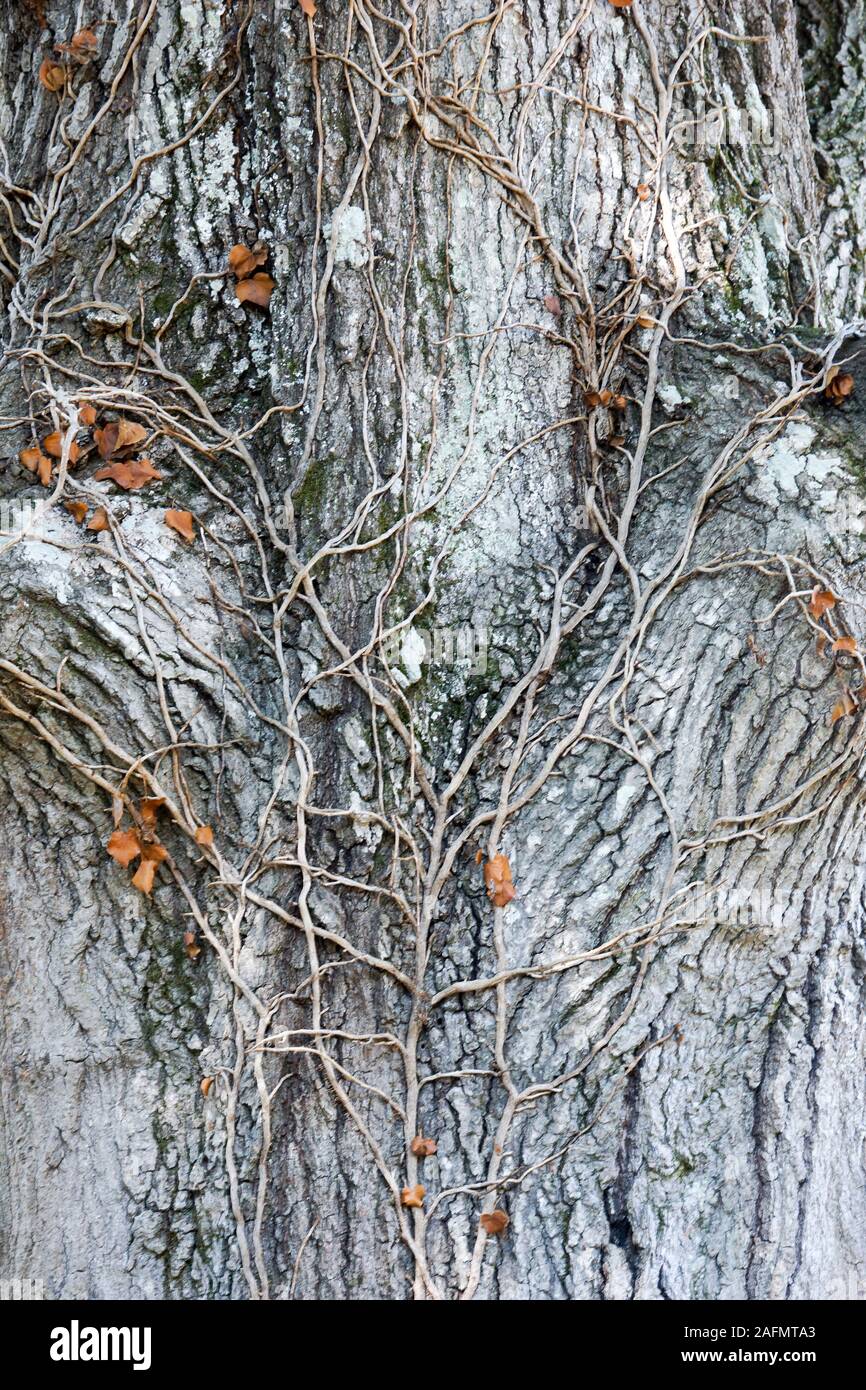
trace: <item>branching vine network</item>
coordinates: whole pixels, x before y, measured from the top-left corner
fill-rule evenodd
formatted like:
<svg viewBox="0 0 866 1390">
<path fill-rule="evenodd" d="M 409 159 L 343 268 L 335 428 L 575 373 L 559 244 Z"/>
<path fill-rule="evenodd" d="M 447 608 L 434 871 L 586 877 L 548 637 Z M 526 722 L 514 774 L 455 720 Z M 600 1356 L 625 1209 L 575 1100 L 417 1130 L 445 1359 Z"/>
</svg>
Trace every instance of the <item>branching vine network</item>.
<svg viewBox="0 0 866 1390">
<path fill-rule="evenodd" d="M 422 4 L 347 0 L 341 19 L 302 16 L 316 153 L 315 234 L 309 248 L 309 333 L 299 396 L 241 427 L 173 365 L 172 338 L 180 310 L 229 269 L 197 273 L 159 321 L 147 306 L 102 298 L 118 250 L 115 235 L 86 289 L 61 274 L 86 231 L 111 228 L 147 173 L 209 129 L 244 82 L 244 45 L 254 6 L 242 5 L 212 94 L 181 138 L 131 157 L 120 180 L 70 225 L 68 198 L 84 155 L 132 82 L 159 7 L 142 5 L 102 103 L 77 139 L 67 133 L 80 65 L 64 58 L 49 98 L 57 103 L 50 143 L 66 145 L 66 159 L 38 186 L 24 187 L 2 150 L 0 266 L 10 291 L 6 369 L 19 371 L 27 411 L 1 423 L 25 449 L 53 433 L 59 442 L 43 479 L 47 506 L 81 503 L 102 515 L 99 538 L 47 542 L 103 568 L 128 594 L 165 736 L 158 746 L 132 746 L 65 690 L 62 666 L 53 682 L 3 657 L 0 708 L 106 799 L 114 825 L 183 899 L 191 964 L 206 946 L 233 991 L 234 1060 L 217 1075 L 213 1096 L 224 1106 L 226 1167 L 243 1271 L 251 1298 L 271 1296 L 265 1240 L 274 1112 L 287 1077 L 271 1082 L 267 1058 L 304 1059 L 317 1068 L 364 1143 L 391 1201 L 396 1231 L 412 1256 L 416 1297 L 446 1296 L 428 1255 L 428 1232 L 459 1196 L 468 1201 L 475 1225 L 460 1297 L 475 1295 L 502 1197 L 560 1159 L 598 1121 L 647 1051 L 677 1040 L 678 1030 L 644 1042 L 575 1132 L 523 1165 L 510 1157 L 514 1131 L 528 1111 L 566 1099 L 633 1015 L 653 951 L 665 938 L 696 926 L 684 907 L 709 850 L 738 838 L 767 838 L 817 815 L 861 756 L 858 736 L 776 802 L 693 833 L 676 821 L 629 698 L 650 631 L 674 594 L 696 578 L 750 570 L 783 596 L 767 617 L 792 604 L 833 654 L 842 682 L 843 716 L 857 710 L 862 659 L 842 624 L 832 582 L 809 557 L 752 550 L 694 562 L 695 539 L 715 497 L 778 435 L 807 400 L 833 384 L 850 323 L 819 350 L 790 333 L 765 347 L 729 342 L 728 351 L 771 354 L 788 378 L 767 404 L 744 419 L 709 462 L 679 541 L 658 573 L 647 581 L 629 556 L 642 496 L 657 482 L 658 402 L 663 350 L 676 345 L 717 353 L 721 344 L 674 335 L 677 313 L 702 284 L 689 279 L 671 186 L 679 87 L 700 80 L 706 46 L 761 42 L 711 25 L 699 30 L 667 67 L 639 2 L 623 15 L 641 45 L 652 100 L 632 111 L 601 110 L 558 76 L 596 0 L 585 0 L 518 99 L 508 138 L 479 113 L 498 31 L 515 0 L 499 0 L 433 43 Z M 516 455 L 560 430 L 577 439 L 588 531 L 552 583 L 537 648 L 443 783 L 429 756 L 408 695 L 393 671 L 395 645 L 434 605 L 451 547 Z M 579 953 L 526 961 L 508 932 L 509 906 L 485 906 L 496 970 L 430 990 L 435 921 L 458 868 L 477 851 L 489 866 L 520 838 L 520 820 L 566 763 L 600 744 L 613 748 L 645 775 L 668 829 L 662 892 L 647 919 Z M 398 97 L 409 114 L 416 164 L 427 157 L 445 161 L 448 223 L 454 187 L 467 165 L 485 177 L 520 231 L 519 252 L 479 353 L 463 450 L 434 485 L 437 424 L 457 333 L 449 293 L 430 403 L 430 449 L 418 464 L 410 449 L 402 318 L 386 308 L 377 280 L 368 177 L 377 160 L 383 105 Z M 294 477 L 304 478 L 326 409 L 334 246 L 325 229 L 354 202 L 366 209 L 366 285 L 380 347 L 391 359 L 402 403 L 397 474 L 383 477 L 368 437 L 362 441 L 367 488 L 336 533 L 306 552 L 298 539 L 297 487 L 273 487 L 257 442 L 282 415 L 302 421 Z M 121 419 L 141 427 L 148 451 L 186 471 L 210 501 L 195 530 L 221 624 L 240 626 L 273 679 L 278 709 L 267 708 L 240 670 L 193 632 L 117 511 L 117 494 L 84 478 L 96 429 Z M 538 197 L 526 129 L 541 93 L 616 125 L 634 145 L 644 173 L 620 229 L 621 277 L 615 293 L 600 302 L 583 256 L 577 202 L 583 143 L 575 161 L 568 243 L 560 242 Z M 483 486 L 455 514 L 428 565 L 424 594 L 408 613 L 393 602 L 420 523 L 453 496 L 475 446 L 476 419 L 496 345 L 517 328 L 539 334 L 571 360 L 579 405 L 491 460 Z M 252 836 L 234 843 L 220 831 L 188 775 L 188 757 L 208 758 L 217 798 L 228 740 L 205 744 L 179 717 L 154 629 L 164 623 L 282 748 Z M 520 1084 L 509 1061 L 514 987 L 627 956 L 637 964 L 625 1003 L 586 1051 L 558 1073 Z M 482 1179 L 424 1192 L 429 1155 L 421 1126 L 427 1090 L 480 1075 L 494 1083 L 498 1116 Z M 375 793 L 368 806 L 319 804 L 316 758 L 303 726 L 311 695 L 345 681 L 365 703 L 374 756 Z M 616 584 L 629 595 L 630 614 L 579 708 L 550 718 L 542 695 L 568 641 L 585 630 Z M 490 1067 L 441 1071 L 427 1049 L 430 1019 L 470 995 L 493 1001 Z M 246 930 L 257 912 L 304 941 L 306 969 L 273 995 L 249 984 L 240 965 Z M 345 966 L 377 977 L 401 1002 L 405 1027 L 361 1030 L 333 1015 L 328 989 Z M 313 905 L 320 889 L 377 905 L 402 925 L 401 950 L 378 954 L 319 921 Z M 363 640 L 351 640 L 323 594 L 322 576 L 378 556 L 386 569 Z M 390 850 L 386 871 L 353 878 L 316 859 L 317 832 L 342 822 L 369 827 Z M 358 151 L 341 194 L 326 186 L 326 64 L 340 70 Z M 513 319 L 509 298 L 529 263 L 540 259 L 549 273 L 557 327 Z M 235 1160 L 240 1096 L 251 1073 L 259 1102 L 258 1176 L 253 1194 L 245 1192 Z M 299 613 L 318 627 L 325 656 L 312 676 L 298 680 L 286 636 Z M 89 314 L 115 325 L 124 353 L 99 357 L 79 329 Z M 388 1090 L 364 1079 L 352 1058 L 372 1051 L 392 1058 Z M 230 517 L 254 562 L 242 565 L 220 533 L 217 517 Z M 225 482 L 227 463 L 246 472 L 253 501 L 247 506 Z M 497 795 L 478 797 L 476 777 L 497 768 Z M 380 503 L 394 494 L 398 477 L 398 516 L 382 526 Z M 291 837 L 275 828 L 287 796 L 294 810 Z M 22 544 L 27 524 L 0 539 L 0 553 Z M 304 1027 L 284 1024 L 287 1002 L 305 1010 Z M 811 274 L 809 245 L 790 242 L 789 249 Z M 411 246 L 402 281 L 401 311 L 412 266 Z M 618 423 L 626 412 L 636 423 L 626 436 Z"/>
</svg>

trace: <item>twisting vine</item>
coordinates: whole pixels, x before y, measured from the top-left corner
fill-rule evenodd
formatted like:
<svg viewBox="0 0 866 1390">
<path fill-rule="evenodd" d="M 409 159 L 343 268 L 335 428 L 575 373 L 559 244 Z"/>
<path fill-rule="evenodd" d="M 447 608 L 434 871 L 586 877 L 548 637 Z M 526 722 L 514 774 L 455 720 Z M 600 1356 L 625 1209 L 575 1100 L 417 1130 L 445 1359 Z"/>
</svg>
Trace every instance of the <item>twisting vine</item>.
<svg viewBox="0 0 866 1390">
<path fill-rule="evenodd" d="M 239 299 L 265 308 L 279 276 L 264 247 L 238 246 L 234 266 L 195 273 L 164 315 L 103 296 L 119 253 L 115 230 L 89 284 L 61 274 L 88 231 L 112 227 L 146 174 L 208 132 L 243 84 L 252 4 L 243 4 L 198 112 L 180 137 L 139 153 L 130 134 L 128 167 L 94 207 L 68 211 L 79 165 L 137 75 L 160 4 L 149 0 L 113 52 L 113 74 L 93 118 L 73 137 L 70 112 L 80 74 L 72 55 L 44 74 L 56 104 L 50 140 L 67 154 L 39 186 L 24 187 L 3 150 L 2 206 L 7 226 L 0 244 L 12 328 L 4 362 L 21 375 L 27 412 L 5 421 L 39 473 L 47 506 L 65 505 L 98 536 L 80 542 L 51 532 L 46 543 L 94 566 L 127 594 L 161 726 L 158 742 L 126 742 L 65 691 L 62 667 L 52 683 L 4 656 L 0 707 L 106 799 L 113 813 L 113 854 L 144 892 L 169 881 L 184 904 L 189 967 L 207 946 L 231 988 L 233 1056 L 215 1079 L 225 1125 L 225 1160 L 241 1265 L 251 1298 L 270 1297 L 266 1236 L 274 1114 L 291 1074 L 269 1075 L 266 1058 L 308 1059 L 364 1142 L 392 1204 L 394 1227 L 412 1257 L 416 1297 L 444 1298 L 453 1278 L 431 1264 L 429 1234 L 459 1199 L 472 1214 L 469 1252 L 458 1277 L 461 1298 L 477 1294 L 487 1245 L 508 1224 L 500 1199 L 561 1159 L 599 1121 L 644 1056 L 680 1034 L 645 1039 L 569 1137 L 521 1164 L 513 1160 L 515 1133 L 528 1113 L 568 1096 L 633 1016 L 653 953 L 664 939 L 698 925 L 684 907 L 710 851 L 741 837 L 762 840 L 818 815 L 862 755 L 861 735 L 772 805 L 721 820 L 698 835 L 676 821 L 630 697 L 649 633 L 673 595 L 697 577 L 750 570 L 783 596 L 767 617 L 792 604 L 831 652 L 843 680 L 842 716 L 858 708 L 863 665 L 828 577 L 808 557 L 753 551 L 694 561 L 695 541 L 714 500 L 814 395 L 831 388 L 850 323 L 819 350 L 791 334 L 765 347 L 675 335 L 681 308 L 718 273 L 690 281 L 672 187 L 679 88 L 701 78 L 707 46 L 760 43 L 708 23 L 666 64 L 639 2 L 626 15 L 650 83 L 645 104 L 603 111 L 559 76 L 600 0 L 584 0 L 526 85 L 488 88 L 498 34 L 516 0 L 493 0 L 483 13 L 433 38 L 426 5 L 352 0 L 324 26 L 303 6 L 314 142 L 314 235 L 308 251 L 310 328 L 298 397 L 242 425 L 177 368 L 171 344 L 184 310 L 211 287 L 236 283 Z M 544 627 L 525 666 L 471 736 L 449 777 L 436 767 L 394 654 L 434 605 L 454 541 L 493 494 L 514 459 L 558 431 L 575 441 L 587 527 L 548 586 Z M 446 241 L 445 304 L 430 395 L 430 446 L 419 463 L 411 448 L 405 338 L 418 209 L 411 195 L 410 239 L 395 308 L 387 308 L 377 265 L 370 186 L 387 103 L 406 110 L 413 135 L 413 173 L 430 157 L 446 164 L 446 222 L 463 171 L 482 174 L 519 230 L 518 252 L 479 349 L 463 448 L 450 462 L 436 456 L 451 355 L 476 335 L 457 330 Z M 665 820 L 667 844 L 658 898 L 647 917 L 576 953 L 526 960 L 508 929 L 514 888 L 507 851 L 520 843 L 520 817 L 572 760 L 603 745 L 641 770 Z M 653 462 L 666 425 L 656 421 L 664 351 L 768 353 L 788 379 L 718 447 L 697 488 L 682 537 L 650 580 L 629 554 L 642 495 L 670 471 Z M 368 479 L 332 536 L 307 546 L 301 497 L 328 402 L 328 341 L 340 223 L 357 206 L 365 213 L 362 264 L 375 327 L 363 375 L 361 462 Z M 521 1081 L 512 1062 L 516 984 L 548 980 L 595 963 L 625 959 L 636 965 L 623 1004 L 583 1053 L 558 1073 Z M 515 331 L 540 335 L 572 362 L 576 406 L 565 418 L 548 420 L 492 461 L 479 490 L 462 493 L 490 365 L 500 343 Z M 161 479 L 144 452 L 193 480 L 208 508 L 170 521 L 202 554 L 218 630 L 242 633 L 266 679 L 254 680 L 188 620 L 170 582 L 145 555 L 106 481 L 137 491 Z M 619 276 L 613 292 L 598 292 L 581 239 L 579 199 L 592 119 L 616 125 L 643 173 L 620 225 Z M 342 684 L 366 704 L 373 788 L 367 804 L 321 804 L 319 755 L 305 723 L 311 710 Z M 497 1117 L 481 1176 L 427 1188 L 435 1141 L 423 1133 L 439 1087 L 485 1078 Z M 452 902 L 457 871 L 477 850 L 491 888 L 482 930 L 496 969 L 443 983 L 435 927 Z M 566 242 L 537 194 L 539 149 L 530 153 L 529 119 L 540 96 L 581 112 Z M 229 709 L 241 708 L 278 750 L 267 795 L 241 834 L 220 825 L 220 790 L 237 740 L 228 737 Z M 631 610 L 575 711 L 551 715 L 543 695 L 567 648 L 616 591 Z M 447 1070 L 431 1045 L 431 1020 L 471 998 L 491 1000 L 489 1066 Z M 304 969 L 271 995 L 244 978 L 243 945 L 256 917 L 272 920 L 304 943 Z M 161 634 L 167 629 L 223 696 L 222 736 L 208 741 L 180 716 Z M 340 198 L 327 187 L 325 68 L 339 71 L 357 151 Z M 389 360 L 398 399 L 397 457 L 384 475 L 369 426 L 375 353 Z M 317 904 L 331 891 L 345 902 L 372 903 L 394 927 L 378 948 L 324 924 Z M 554 327 L 513 318 L 509 300 L 531 263 L 547 267 Z M 381 1008 L 401 1024 L 359 1027 L 340 1010 L 348 970 L 378 981 Z M 400 582 L 417 558 L 418 528 L 448 504 L 450 519 L 425 567 L 422 597 L 406 606 Z M 258 1103 L 258 1170 L 250 1193 L 236 1159 L 239 1110 L 250 1077 Z M 327 595 L 376 564 L 380 580 L 363 634 Z M 357 875 L 322 853 L 324 833 L 349 825 L 381 849 Z M 285 420 L 299 421 L 290 479 L 266 466 L 264 443 Z M 313 624 L 322 656 L 315 669 L 300 669 L 291 645 L 300 621 Z M 77 330 L 95 319 L 123 346 L 100 358 Z M 500 129 L 489 118 L 490 100 L 514 103 Z M 367 1079 L 369 1056 L 380 1058 L 387 1085 Z M 26 525 L 2 539 L 6 554 L 30 534 Z M 248 498 L 230 484 L 238 468 L 249 482 Z M 312 1227 L 296 1252 L 293 1289 Z M 809 271 L 810 248 L 789 243 Z M 87 477 L 97 451 L 104 467 Z"/>
</svg>

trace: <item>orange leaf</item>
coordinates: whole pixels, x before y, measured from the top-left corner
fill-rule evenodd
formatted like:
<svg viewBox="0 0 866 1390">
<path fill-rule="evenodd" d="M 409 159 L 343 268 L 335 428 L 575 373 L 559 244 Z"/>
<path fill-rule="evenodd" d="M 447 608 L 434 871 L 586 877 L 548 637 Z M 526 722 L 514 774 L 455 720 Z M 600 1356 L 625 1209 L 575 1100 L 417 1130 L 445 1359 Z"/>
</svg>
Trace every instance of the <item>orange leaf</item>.
<svg viewBox="0 0 866 1390">
<path fill-rule="evenodd" d="M 300 0 L 301 9 L 308 17 L 313 18 L 317 11 L 314 0 Z"/>
<path fill-rule="evenodd" d="M 511 879 L 510 865 L 506 856 L 496 855 L 484 865 L 484 878 L 489 898 L 495 907 L 500 908 L 504 907 L 517 896 Z"/>
<path fill-rule="evenodd" d="M 159 864 L 167 858 L 167 852 L 161 844 L 145 844 L 141 852 L 141 862 L 132 879 L 133 886 L 143 893 L 149 896 L 152 891 L 156 869 Z"/>
<path fill-rule="evenodd" d="M 212 846 L 214 838 L 214 832 L 210 825 L 198 826 L 195 832 L 195 842 L 204 847 L 208 847 Z"/>
<path fill-rule="evenodd" d="M 149 830 L 153 830 L 156 825 L 158 812 L 165 803 L 165 797 L 156 797 L 154 798 L 142 798 L 140 802 L 139 811 L 142 821 Z"/>
<path fill-rule="evenodd" d="M 643 328 L 650 328 L 654 326 L 655 321 L 651 315 L 644 313 L 642 313 L 637 316 L 635 321 L 637 325 Z"/>
<path fill-rule="evenodd" d="M 837 599 L 833 592 L 829 590 L 821 590 L 816 587 L 813 591 L 812 597 L 808 606 L 808 611 L 813 618 L 818 619 L 827 611 L 835 606 Z"/>
<path fill-rule="evenodd" d="M 79 406 L 79 419 L 82 425 L 89 428 L 95 424 L 97 417 L 97 413 L 95 409 L 92 405 L 86 403 Z"/>
<path fill-rule="evenodd" d="M 857 652 L 857 642 L 855 638 L 851 636 L 844 636 L 835 640 L 832 644 L 831 651 L 853 654 Z"/>
<path fill-rule="evenodd" d="M 186 953 L 189 959 L 194 960 L 201 954 L 201 948 L 197 944 L 195 931 L 184 931 L 184 944 Z"/>
<path fill-rule="evenodd" d="M 211 1075 L 203 1078 L 200 1084 L 200 1089 L 202 1094 L 206 1099 L 214 1083 L 214 1079 Z"/>
<path fill-rule="evenodd" d="M 59 460 L 62 456 L 63 448 L 63 442 L 62 435 L 58 432 L 53 432 L 43 439 L 42 446 L 46 453 L 52 457 Z M 77 462 L 80 456 L 80 448 L 73 439 L 69 446 L 69 462 L 73 465 Z"/>
<path fill-rule="evenodd" d="M 110 525 L 107 514 L 104 508 L 100 507 L 95 510 L 93 516 L 87 525 L 87 530 L 97 532 L 110 530 Z"/>
<path fill-rule="evenodd" d="M 500 1235 L 505 1231 L 509 1224 L 509 1217 L 504 1211 L 497 1209 L 489 1213 L 482 1214 L 480 1218 L 480 1224 L 487 1234 L 496 1236 Z"/>
<path fill-rule="evenodd" d="M 124 490 L 138 490 L 154 480 L 162 480 L 163 475 L 154 469 L 149 459 L 143 459 L 126 462 L 117 462 L 108 467 L 98 470 L 94 476 L 95 480 L 102 480 L 109 479 L 113 481 Z"/>
<path fill-rule="evenodd" d="M 40 462 L 44 457 L 40 449 L 36 447 L 30 447 L 19 452 L 19 460 L 23 467 L 32 472 L 37 472 Z"/>
<path fill-rule="evenodd" d="M 830 720 L 832 726 L 840 719 L 848 716 L 855 712 L 857 705 L 850 693 L 846 691 L 842 700 L 833 707 Z"/>
<path fill-rule="evenodd" d="M 64 89 L 66 77 L 66 68 L 46 58 L 41 64 L 38 71 L 39 82 L 50 92 L 59 92 Z"/>
<path fill-rule="evenodd" d="M 417 1184 L 412 1187 L 404 1187 L 401 1192 L 401 1200 L 403 1206 L 411 1208 L 422 1208 L 425 1191 L 424 1185 Z"/>
<path fill-rule="evenodd" d="M 100 456 L 104 459 L 108 459 L 114 454 L 136 446 L 146 438 L 147 432 L 140 424 L 122 418 L 117 421 L 111 422 L 102 428 L 94 430 L 94 437 Z"/>
<path fill-rule="evenodd" d="M 260 273 L 238 283 L 236 287 L 236 296 L 240 303 L 249 303 L 261 308 L 267 308 L 275 283 L 269 275 Z"/>
<path fill-rule="evenodd" d="M 411 1151 L 414 1156 L 419 1157 L 426 1157 L 434 1155 L 437 1151 L 437 1145 L 435 1140 L 417 1135 L 412 1141 L 411 1146 Z"/>
<path fill-rule="evenodd" d="M 617 8 L 625 8 L 630 7 L 634 0 L 610 0 L 610 3 Z"/>
<path fill-rule="evenodd" d="M 93 30 L 85 28 L 75 33 L 69 43 L 56 45 L 56 51 L 68 54 L 77 61 L 83 63 L 88 61 L 95 55 L 98 45 L 97 37 Z"/>
<path fill-rule="evenodd" d="M 637 185 L 637 196 L 640 201 L 646 201 L 650 196 L 650 189 L 648 185 L 642 183 Z"/>
<path fill-rule="evenodd" d="M 258 267 L 266 263 L 269 253 L 268 248 L 261 243 L 257 243 L 251 250 L 242 244 L 236 244 L 230 250 L 228 256 L 228 265 L 238 280 L 245 279 Z"/>
<path fill-rule="evenodd" d="M 187 511 L 169 509 L 165 513 L 165 523 L 180 534 L 187 542 L 193 542 L 195 538 L 194 521 L 192 513 Z"/>
<path fill-rule="evenodd" d="M 75 500 L 73 501 L 66 501 L 64 504 L 65 509 L 71 514 L 76 522 L 80 524 L 86 519 L 88 507 L 87 503 L 82 500 Z"/>
<path fill-rule="evenodd" d="M 41 484 L 46 487 L 50 485 L 52 476 L 53 464 L 51 459 L 43 455 L 40 455 L 37 470 L 38 477 Z"/>
<path fill-rule="evenodd" d="M 118 829 L 112 834 L 107 844 L 107 851 L 122 867 L 126 867 L 142 853 L 138 832 L 134 829 L 124 831 Z"/>
</svg>

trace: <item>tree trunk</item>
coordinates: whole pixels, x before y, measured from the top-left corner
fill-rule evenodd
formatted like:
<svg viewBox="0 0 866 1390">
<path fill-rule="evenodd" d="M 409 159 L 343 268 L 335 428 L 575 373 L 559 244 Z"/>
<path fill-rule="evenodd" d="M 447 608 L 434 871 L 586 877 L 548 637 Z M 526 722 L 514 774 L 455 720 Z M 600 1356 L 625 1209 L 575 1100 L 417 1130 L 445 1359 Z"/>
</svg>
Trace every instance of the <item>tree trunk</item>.
<svg viewBox="0 0 866 1390">
<path fill-rule="evenodd" d="M 754 0 L 321 1 L 248 0 L 17 0 L 0 15 L 0 265 L 5 313 L 0 611 L 3 1278 L 41 1278 L 50 1297 L 208 1299 L 788 1299 L 857 1297 L 866 1255 L 863 893 L 863 386 L 857 358 L 866 273 L 859 65 L 866 56 L 864 7 Z"/>
</svg>

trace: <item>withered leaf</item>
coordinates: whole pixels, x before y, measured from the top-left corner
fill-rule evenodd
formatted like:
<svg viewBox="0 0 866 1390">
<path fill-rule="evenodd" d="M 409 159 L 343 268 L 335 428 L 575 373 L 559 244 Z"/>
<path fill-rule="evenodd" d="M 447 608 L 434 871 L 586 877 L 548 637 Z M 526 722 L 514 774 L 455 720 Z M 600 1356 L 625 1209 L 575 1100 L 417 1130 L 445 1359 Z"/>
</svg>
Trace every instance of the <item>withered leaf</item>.
<svg viewBox="0 0 866 1390">
<path fill-rule="evenodd" d="M 646 313 L 641 313 L 636 317 L 635 321 L 637 325 L 643 328 L 652 328 L 655 322 L 652 316 Z"/>
<path fill-rule="evenodd" d="M 305 15 L 311 18 L 315 17 L 317 10 L 314 0 L 300 0 L 301 8 Z"/>
<path fill-rule="evenodd" d="M 73 500 L 64 502 L 64 507 L 73 517 L 76 522 L 80 524 L 86 519 L 88 509 L 87 503 L 82 500 Z"/>
<path fill-rule="evenodd" d="M 236 297 L 242 303 L 248 303 L 261 308 L 267 308 L 275 285 L 273 279 L 267 274 L 260 273 L 239 282 L 236 287 Z"/>
<path fill-rule="evenodd" d="M 165 803 L 165 797 L 154 797 L 150 798 L 142 798 L 139 807 L 139 813 L 144 824 L 150 831 L 156 827 L 158 812 Z"/>
<path fill-rule="evenodd" d="M 842 636 L 832 643 L 832 651 L 851 654 L 855 654 L 858 649 L 856 639 L 852 636 Z"/>
<path fill-rule="evenodd" d="M 417 1157 L 426 1157 L 434 1155 L 437 1151 L 437 1144 L 435 1140 L 429 1138 L 425 1138 L 419 1135 L 413 1138 L 410 1146 L 412 1154 Z"/>
<path fill-rule="evenodd" d="M 40 483 L 47 488 L 50 485 L 52 477 L 53 463 L 51 459 L 44 455 L 40 454 L 37 469 L 37 475 Z"/>
<path fill-rule="evenodd" d="M 212 846 L 214 838 L 214 832 L 210 825 L 197 826 L 195 833 L 195 841 L 200 845 L 204 847 L 208 847 Z"/>
<path fill-rule="evenodd" d="M 544 305 L 547 310 L 556 317 L 560 317 L 562 310 L 559 298 L 556 294 L 551 293 L 544 296 Z"/>
<path fill-rule="evenodd" d="M 229 250 L 228 261 L 230 269 L 239 280 L 247 278 L 260 266 L 266 262 L 269 254 L 268 248 L 261 243 L 257 243 L 252 249 L 242 244 L 236 244 Z"/>
<path fill-rule="evenodd" d="M 194 960 L 201 954 L 201 949 L 196 940 L 196 932 L 188 930 L 184 932 L 184 944 L 186 953 L 189 959 Z"/>
<path fill-rule="evenodd" d="M 194 519 L 192 513 L 188 511 L 168 509 L 165 513 L 165 523 L 180 534 L 187 542 L 193 542 L 195 538 Z"/>
<path fill-rule="evenodd" d="M 497 1209 L 489 1213 L 482 1214 L 480 1218 L 480 1224 L 487 1234 L 495 1236 L 501 1235 L 505 1231 L 509 1224 L 509 1217 L 504 1211 Z"/>
<path fill-rule="evenodd" d="M 638 184 L 636 189 L 638 198 L 641 201 L 646 201 L 650 196 L 650 189 L 648 185 L 644 183 Z"/>
<path fill-rule="evenodd" d="M 78 414 L 80 423 L 86 427 L 90 427 L 95 424 L 97 417 L 97 411 L 92 405 L 86 403 L 79 406 Z"/>
<path fill-rule="evenodd" d="M 134 828 L 129 830 L 115 830 L 107 843 L 107 851 L 122 867 L 126 867 L 141 854 L 141 845 L 138 834 Z"/>
<path fill-rule="evenodd" d="M 63 90 L 66 78 L 66 69 L 60 64 L 46 58 L 40 65 L 38 72 L 39 81 L 47 90 L 55 93 Z"/>
<path fill-rule="evenodd" d="M 42 444 L 45 453 L 58 460 L 62 457 L 63 447 L 63 436 L 58 432 L 53 432 L 43 439 Z M 73 465 L 77 462 L 80 456 L 80 449 L 75 440 L 71 440 L 69 446 L 69 462 Z"/>
<path fill-rule="evenodd" d="M 39 467 L 40 460 L 44 457 L 40 449 L 36 447 L 31 447 L 20 451 L 19 456 L 19 460 L 23 467 L 32 472 L 37 472 Z"/>
<path fill-rule="evenodd" d="M 495 907 L 500 908 L 505 907 L 516 895 L 511 876 L 510 863 L 505 855 L 497 855 L 484 864 L 484 878 L 489 898 Z"/>
<path fill-rule="evenodd" d="M 101 457 L 106 460 L 117 453 L 134 447 L 145 439 L 147 434 L 146 429 L 137 423 L 122 418 L 95 430 L 93 436 Z"/>
<path fill-rule="evenodd" d="M 411 1187 L 404 1187 L 401 1192 L 401 1201 L 403 1206 L 410 1208 L 422 1208 L 426 1188 L 422 1184 L 417 1184 Z"/>
<path fill-rule="evenodd" d="M 813 591 L 808 610 L 811 616 L 819 620 L 824 613 L 835 606 L 837 599 L 834 593 L 829 590 L 822 590 L 816 587 Z"/>
<path fill-rule="evenodd" d="M 832 708 L 830 720 L 832 726 L 840 719 L 846 717 L 852 714 L 856 711 L 857 706 L 856 702 L 849 692 L 845 691 L 842 699 Z"/>
<path fill-rule="evenodd" d="M 96 472 L 94 476 L 95 480 L 112 480 L 124 490 L 138 490 L 152 481 L 161 481 L 164 476 L 155 469 L 148 458 L 126 462 L 117 462 Z"/>
<path fill-rule="evenodd" d="M 163 846 L 157 843 L 143 845 L 141 852 L 141 862 L 132 879 L 132 884 L 141 892 L 149 896 L 152 891 L 157 866 L 167 858 L 167 852 Z"/>
<path fill-rule="evenodd" d="M 87 525 L 87 530 L 97 532 L 110 530 L 110 525 L 106 511 L 103 507 L 98 507 L 95 511 L 93 516 Z"/>
<path fill-rule="evenodd" d="M 214 1077 L 210 1076 L 205 1076 L 200 1083 L 200 1089 L 202 1094 L 206 1099 L 214 1083 Z"/>
<path fill-rule="evenodd" d="M 56 45 L 56 51 L 68 54 L 80 63 L 86 63 L 94 56 L 98 47 L 98 40 L 94 31 L 88 28 L 84 28 L 75 33 L 69 43 Z"/>
</svg>

